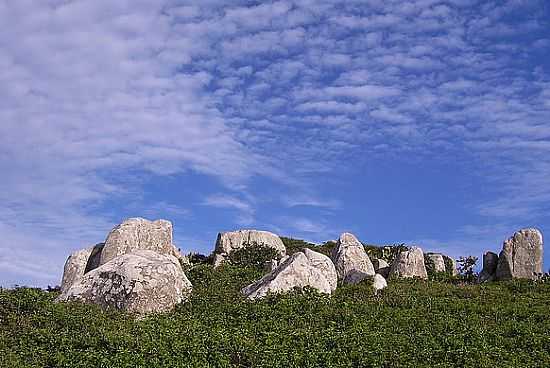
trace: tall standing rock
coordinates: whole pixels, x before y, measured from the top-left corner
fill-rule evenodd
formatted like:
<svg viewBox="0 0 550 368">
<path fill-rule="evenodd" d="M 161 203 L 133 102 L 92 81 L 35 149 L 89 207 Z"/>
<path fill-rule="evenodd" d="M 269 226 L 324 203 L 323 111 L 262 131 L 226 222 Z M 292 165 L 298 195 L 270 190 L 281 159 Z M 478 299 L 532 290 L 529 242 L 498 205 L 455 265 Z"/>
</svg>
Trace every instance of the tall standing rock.
<svg viewBox="0 0 550 368">
<path fill-rule="evenodd" d="M 286 255 L 286 249 L 282 241 L 278 235 L 266 231 L 250 230 L 240 230 L 236 231 L 219 233 L 217 239 L 214 252 L 215 264 L 216 267 L 225 261 L 229 254 L 237 250 L 253 244 L 269 247 L 275 249 L 279 254 L 282 257 Z"/>
<path fill-rule="evenodd" d="M 261 298 L 265 296 L 269 293 L 278 293 L 290 291 L 296 287 L 301 288 L 308 286 L 313 288 L 322 293 L 330 294 L 336 289 L 337 279 L 336 271 L 329 258 L 319 253 L 306 249 L 305 252 L 298 252 L 289 256 L 280 263 L 278 267 L 257 281 L 242 289 L 242 293 L 251 299 Z"/>
<path fill-rule="evenodd" d="M 438 253 L 427 253 L 425 258 L 429 263 L 433 265 L 433 272 L 440 273 L 445 272 L 446 270 L 444 257 L 442 254 Z"/>
<path fill-rule="evenodd" d="M 427 273 L 424 261 L 424 255 L 422 249 L 418 247 L 412 247 L 405 251 L 401 251 L 397 256 L 393 262 L 390 271 L 389 278 L 407 278 L 416 277 L 424 279 L 427 279 Z"/>
<path fill-rule="evenodd" d="M 101 254 L 100 265 L 104 264 L 119 256 L 130 253 L 136 250 L 151 250 L 161 254 L 174 256 L 177 258 L 183 258 L 172 242 L 172 236 L 173 230 L 171 221 L 161 220 L 151 221 L 141 218 L 130 218 L 115 227 L 108 235 L 103 249 Z"/>
<path fill-rule="evenodd" d="M 483 258 L 483 268 L 481 272 L 478 277 L 478 282 L 482 283 L 485 282 L 493 281 L 495 278 L 498 262 L 499 257 L 496 253 L 488 251 L 489 252 L 484 253 Z"/>
<path fill-rule="evenodd" d="M 82 276 L 58 297 L 58 301 L 80 301 L 99 305 L 103 307 L 110 307 L 125 311 L 142 315 L 152 313 L 165 312 L 170 310 L 177 304 L 185 300 L 191 292 L 192 286 L 186 277 L 177 258 L 170 255 L 164 255 L 151 250 L 136 250 L 131 253 L 119 256 Z"/>
<path fill-rule="evenodd" d="M 338 279 L 345 283 L 349 283 L 353 284 L 361 281 L 367 277 L 375 275 L 374 267 L 362 244 L 359 241 L 353 234 L 347 233 L 343 233 L 340 237 L 335 248 L 333 249 L 331 257 L 338 273 Z"/>
<path fill-rule="evenodd" d="M 536 229 L 522 229 L 504 242 L 502 251 L 499 256 L 496 272 L 496 279 L 501 280 L 506 280 L 516 278 L 535 279 L 538 275 L 542 273 L 543 257 L 543 238 L 541 232 Z"/>
</svg>

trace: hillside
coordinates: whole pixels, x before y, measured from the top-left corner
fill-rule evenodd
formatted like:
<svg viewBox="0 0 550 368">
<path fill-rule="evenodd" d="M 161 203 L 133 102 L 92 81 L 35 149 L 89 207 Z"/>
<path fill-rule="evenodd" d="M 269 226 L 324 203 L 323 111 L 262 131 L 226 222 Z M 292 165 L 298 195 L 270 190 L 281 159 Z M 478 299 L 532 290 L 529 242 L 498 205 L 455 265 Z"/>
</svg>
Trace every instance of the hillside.
<svg viewBox="0 0 550 368">
<path fill-rule="evenodd" d="M 309 291 L 269 297 L 252 302 L 241 295 L 240 289 L 263 274 L 258 268 L 226 265 L 215 270 L 208 264 L 198 264 L 185 271 L 195 288 L 190 301 L 180 305 L 172 312 L 135 320 L 131 316 L 113 310 L 105 311 L 96 306 L 73 303 L 53 303 L 56 292 L 25 288 L 0 290 L 0 366 L 5 367 L 242 367 L 550 367 L 550 284 L 531 281 L 515 281 L 473 285 L 466 284 L 457 279 L 442 281 L 401 280 L 392 282 L 379 296 L 375 296 L 368 281 L 353 285 L 341 285 L 331 297 Z"/>
</svg>

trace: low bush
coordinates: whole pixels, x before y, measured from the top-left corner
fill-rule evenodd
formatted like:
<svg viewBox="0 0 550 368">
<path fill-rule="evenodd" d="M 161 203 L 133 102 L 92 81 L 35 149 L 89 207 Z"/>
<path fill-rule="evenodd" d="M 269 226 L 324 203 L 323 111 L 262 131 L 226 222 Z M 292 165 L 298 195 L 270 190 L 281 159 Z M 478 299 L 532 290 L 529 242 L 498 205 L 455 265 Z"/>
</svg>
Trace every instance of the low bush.
<svg viewBox="0 0 550 368">
<path fill-rule="evenodd" d="M 476 367 L 550 367 L 550 284 L 537 282 L 516 281 L 478 285 L 453 285 L 445 282 L 412 280 L 392 280 L 381 294 L 374 296 L 369 282 L 339 287 L 332 297 L 321 295 L 311 290 L 271 296 L 254 302 L 242 297 L 240 289 L 263 275 L 256 267 L 238 267 L 229 263 L 215 270 L 208 264 L 199 264 L 188 270 L 188 276 L 195 288 L 189 302 L 177 306 L 173 312 L 136 320 L 123 313 L 77 303 L 53 303 L 56 293 L 26 288 L 0 291 L 0 367 L 18 368 L 27 367 L 103 367 L 156 367 Z"/>
</svg>

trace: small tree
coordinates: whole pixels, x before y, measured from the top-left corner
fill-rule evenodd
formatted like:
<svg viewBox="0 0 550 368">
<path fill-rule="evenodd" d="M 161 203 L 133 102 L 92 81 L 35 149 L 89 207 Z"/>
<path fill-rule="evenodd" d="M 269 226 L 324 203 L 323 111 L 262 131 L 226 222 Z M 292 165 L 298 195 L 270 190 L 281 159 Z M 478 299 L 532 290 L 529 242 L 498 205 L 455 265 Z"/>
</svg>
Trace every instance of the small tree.
<svg viewBox="0 0 550 368">
<path fill-rule="evenodd" d="M 478 257 L 473 256 L 469 256 L 465 257 L 461 256 L 457 261 L 458 265 L 458 270 L 461 275 L 468 281 L 472 281 L 474 280 L 476 275 L 475 276 L 474 268 L 478 260 Z"/>
</svg>

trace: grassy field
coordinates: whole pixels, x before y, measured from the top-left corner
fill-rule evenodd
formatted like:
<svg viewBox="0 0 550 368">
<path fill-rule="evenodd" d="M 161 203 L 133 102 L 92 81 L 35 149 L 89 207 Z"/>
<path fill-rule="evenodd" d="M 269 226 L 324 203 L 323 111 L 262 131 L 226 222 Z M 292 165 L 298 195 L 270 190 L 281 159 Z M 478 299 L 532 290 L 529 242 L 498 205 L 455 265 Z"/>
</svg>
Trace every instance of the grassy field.
<svg viewBox="0 0 550 368">
<path fill-rule="evenodd" d="M 255 268 L 227 266 L 215 271 L 209 265 L 199 265 L 187 272 L 195 287 L 192 299 L 171 313 L 138 320 L 117 311 L 104 311 L 89 305 L 52 303 L 56 293 L 24 288 L 0 291 L 0 366 L 7 367 L 252 367 L 550 367 L 550 285 L 519 281 L 484 285 L 460 285 L 439 281 L 392 281 L 382 295 L 374 296 L 369 283 L 340 287 L 332 297 L 322 296 L 310 291 L 270 297 L 262 301 L 250 302 L 239 294 L 240 288 L 261 275 Z"/>
</svg>

